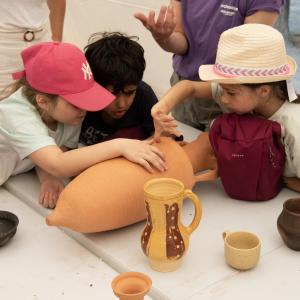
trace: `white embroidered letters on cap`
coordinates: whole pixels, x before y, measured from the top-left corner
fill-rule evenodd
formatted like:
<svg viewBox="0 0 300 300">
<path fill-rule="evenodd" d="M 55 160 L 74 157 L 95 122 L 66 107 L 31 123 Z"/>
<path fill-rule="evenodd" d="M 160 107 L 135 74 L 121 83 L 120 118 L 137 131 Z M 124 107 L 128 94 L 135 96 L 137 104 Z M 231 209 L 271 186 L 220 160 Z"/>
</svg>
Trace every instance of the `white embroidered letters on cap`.
<svg viewBox="0 0 300 300">
<path fill-rule="evenodd" d="M 92 77 L 92 73 L 89 65 L 88 62 L 84 62 L 86 63 L 82 63 L 82 68 L 81 68 L 83 72 L 84 76 L 85 81 L 86 80 L 90 80 Z"/>
</svg>

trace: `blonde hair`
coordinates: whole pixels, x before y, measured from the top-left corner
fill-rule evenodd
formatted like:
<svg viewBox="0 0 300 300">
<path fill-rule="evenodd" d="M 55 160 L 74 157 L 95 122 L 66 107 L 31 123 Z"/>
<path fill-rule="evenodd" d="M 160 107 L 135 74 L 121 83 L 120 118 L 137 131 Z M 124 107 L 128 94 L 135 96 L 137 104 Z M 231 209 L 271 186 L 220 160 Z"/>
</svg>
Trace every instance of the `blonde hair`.
<svg viewBox="0 0 300 300">
<path fill-rule="evenodd" d="M 35 89 L 29 85 L 29 84 L 24 77 L 11 85 L 10 90 L 11 90 L 10 95 L 19 89 L 21 89 L 22 94 L 26 99 L 28 101 L 33 105 L 36 107 L 37 107 L 36 96 L 37 94 L 45 96 L 48 99 L 55 105 L 57 101 L 58 95 L 51 94 L 42 92 Z"/>
</svg>

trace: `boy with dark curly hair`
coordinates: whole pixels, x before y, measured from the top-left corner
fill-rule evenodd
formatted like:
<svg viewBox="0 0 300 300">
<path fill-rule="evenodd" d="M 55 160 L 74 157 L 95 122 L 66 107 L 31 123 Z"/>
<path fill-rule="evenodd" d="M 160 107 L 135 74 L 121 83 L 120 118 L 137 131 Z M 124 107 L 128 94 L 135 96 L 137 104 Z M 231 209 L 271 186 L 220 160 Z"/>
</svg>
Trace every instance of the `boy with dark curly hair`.
<svg viewBox="0 0 300 300">
<path fill-rule="evenodd" d="M 85 55 L 89 63 L 94 76 L 95 81 L 103 86 L 116 96 L 115 100 L 103 110 L 95 112 L 88 112 L 83 122 L 80 137 L 80 142 L 87 145 L 93 144 L 116 138 L 146 139 L 154 133 L 154 127 L 151 115 L 151 108 L 157 102 L 157 98 L 151 87 L 142 80 L 143 75 L 146 65 L 144 57 L 144 50 L 140 44 L 136 42 L 137 37 L 130 37 L 118 32 L 100 34 L 101 38 L 98 40 L 99 34 L 95 34 L 90 37 L 91 43 L 86 46 L 85 51 Z"/>
</svg>

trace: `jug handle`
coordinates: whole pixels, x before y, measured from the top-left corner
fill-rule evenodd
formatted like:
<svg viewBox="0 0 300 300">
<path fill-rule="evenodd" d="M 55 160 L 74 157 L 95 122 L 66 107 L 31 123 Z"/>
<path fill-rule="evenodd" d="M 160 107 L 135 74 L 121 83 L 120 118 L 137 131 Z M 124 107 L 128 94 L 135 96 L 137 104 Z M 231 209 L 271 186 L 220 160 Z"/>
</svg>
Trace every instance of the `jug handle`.
<svg viewBox="0 0 300 300">
<path fill-rule="evenodd" d="M 214 179 L 218 178 L 218 171 L 217 167 L 214 169 L 212 169 L 202 174 L 198 175 L 194 175 L 194 178 L 196 182 L 207 181 L 216 180 Z"/>
<path fill-rule="evenodd" d="M 188 234 L 190 234 L 196 229 L 200 222 L 202 215 L 202 208 L 200 200 L 191 190 L 187 189 L 184 192 L 184 197 L 187 198 L 191 199 L 194 205 L 195 209 L 195 214 L 193 219 L 191 223 L 186 227 L 184 226 Z"/>
</svg>

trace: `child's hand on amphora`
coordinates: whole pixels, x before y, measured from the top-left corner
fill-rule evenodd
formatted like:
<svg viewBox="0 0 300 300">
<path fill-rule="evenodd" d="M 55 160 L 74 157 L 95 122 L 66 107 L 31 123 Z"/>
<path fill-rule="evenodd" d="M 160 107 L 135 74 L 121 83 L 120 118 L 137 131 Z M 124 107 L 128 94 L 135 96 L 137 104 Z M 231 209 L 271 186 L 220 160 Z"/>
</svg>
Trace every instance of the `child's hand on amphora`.
<svg viewBox="0 0 300 300">
<path fill-rule="evenodd" d="M 152 145 L 153 141 L 151 140 L 143 141 L 127 139 L 123 139 L 124 145 L 125 146 L 121 146 L 122 152 L 122 156 L 129 160 L 142 166 L 151 173 L 153 173 L 153 167 L 162 172 L 167 169 L 165 161 L 165 157 L 163 153 L 156 147 Z"/>
<path fill-rule="evenodd" d="M 43 207 L 48 208 L 55 208 L 58 199 L 60 194 L 64 188 L 64 184 L 63 184 L 62 180 L 59 179 L 54 177 L 51 177 L 41 182 L 40 193 L 39 202 Z"/>
</svg>

